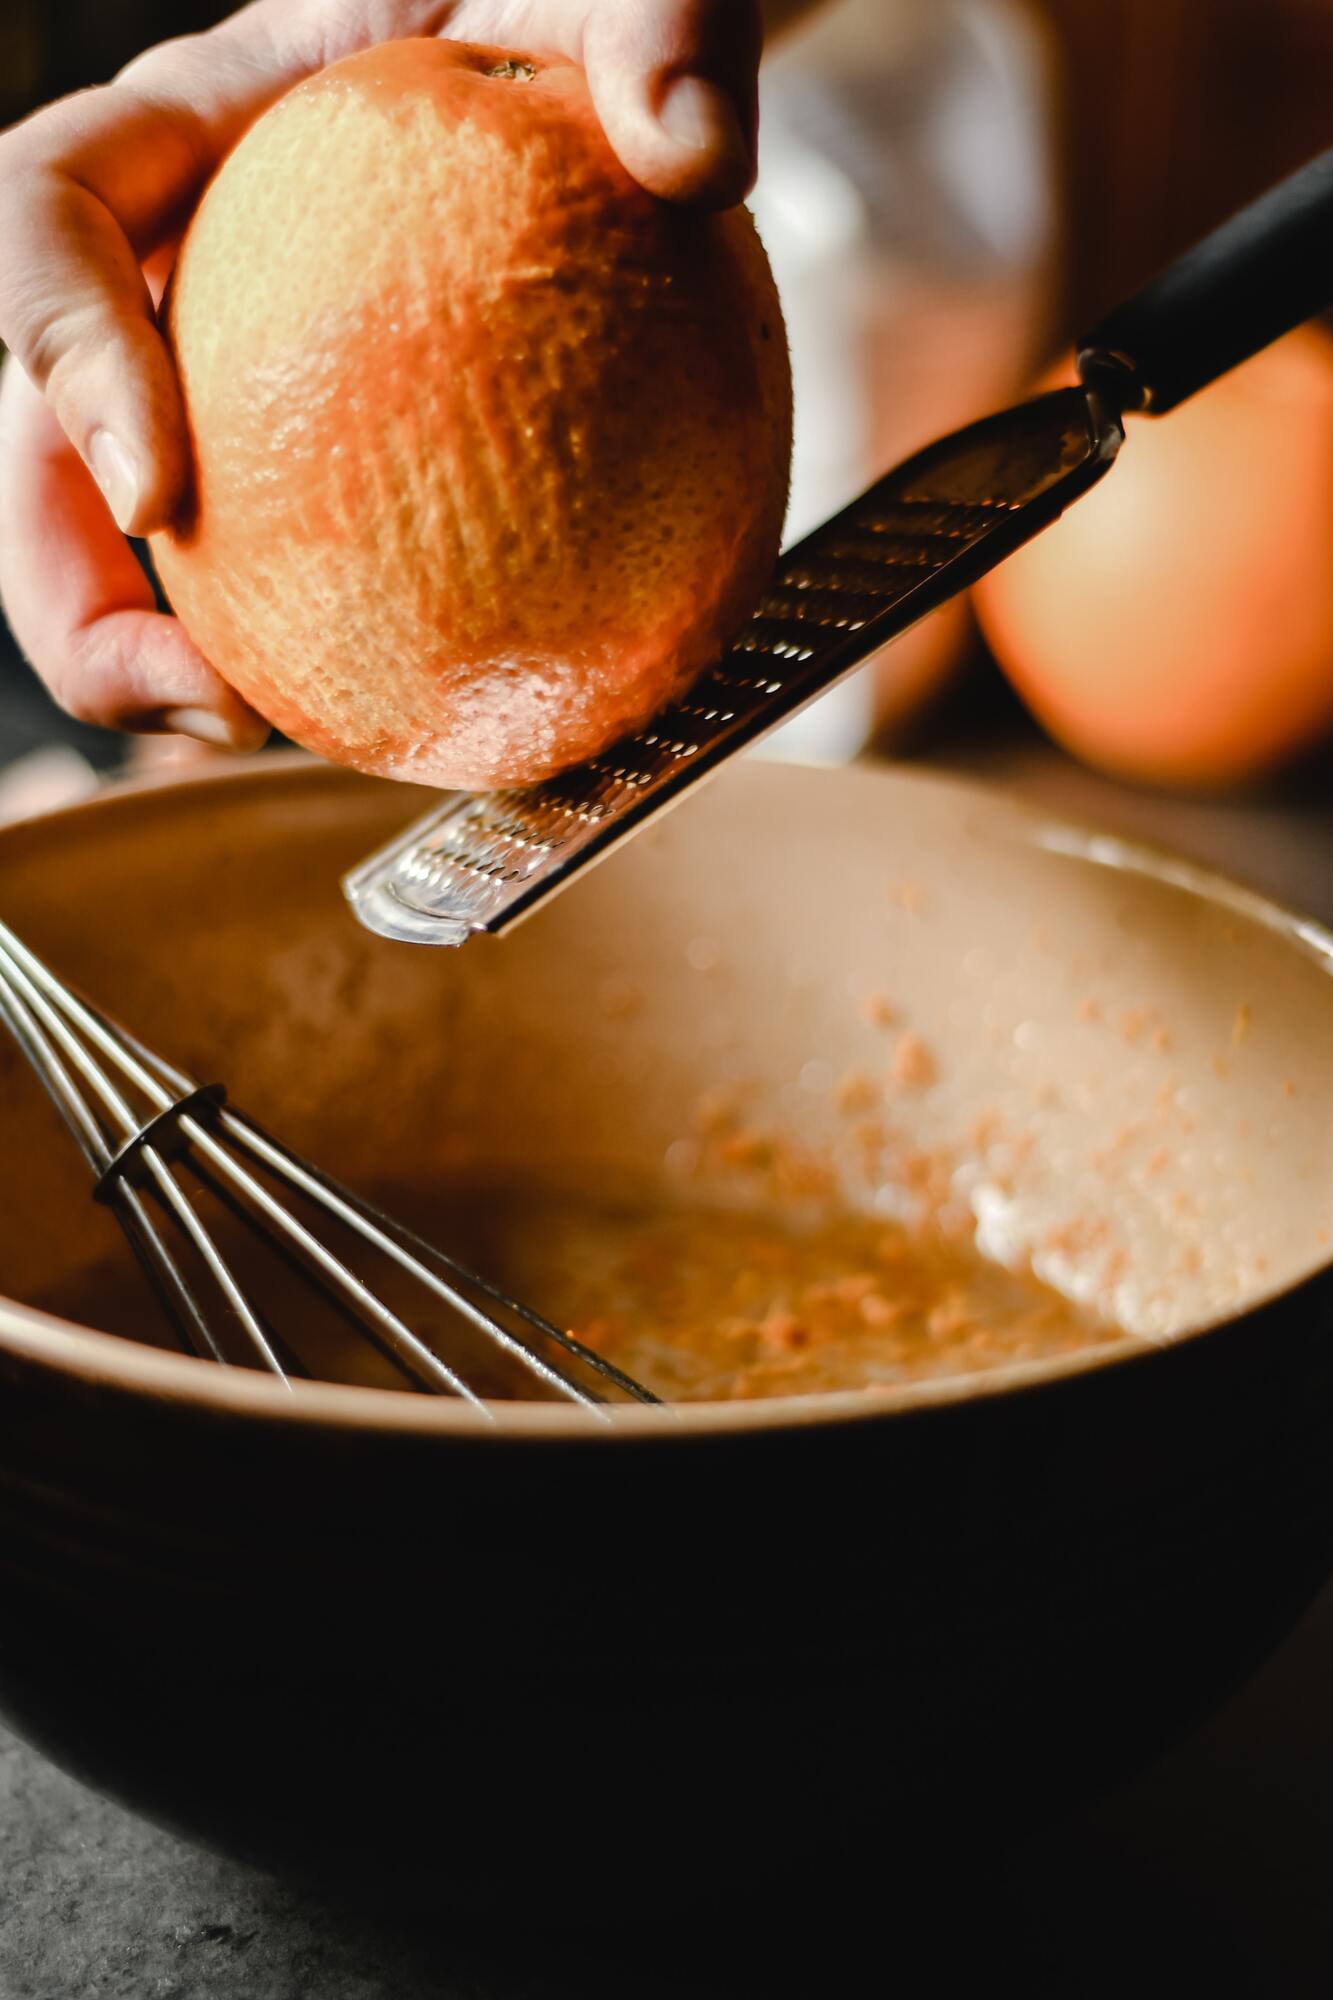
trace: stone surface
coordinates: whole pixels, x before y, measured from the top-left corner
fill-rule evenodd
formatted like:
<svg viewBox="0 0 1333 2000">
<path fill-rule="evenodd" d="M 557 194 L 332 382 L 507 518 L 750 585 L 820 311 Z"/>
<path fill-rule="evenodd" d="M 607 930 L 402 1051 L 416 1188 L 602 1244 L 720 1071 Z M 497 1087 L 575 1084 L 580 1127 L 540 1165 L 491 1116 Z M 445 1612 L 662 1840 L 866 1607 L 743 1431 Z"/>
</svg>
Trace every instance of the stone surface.
<svg viewBox="0 0 1333 2000">
<path fill-rule="evenodd" d="M 980 1866 L 945 1853 L 924 1857 L 935 1892 L 873 1873 L 849 1895 L 788 1892 L 779 1902 L 748 1895 L 712 1922 L 688 1921 L 673 1881 L 645 1883 L 646 1926 L 617 1934 L 595 1921 L 585 1932 L 526 1934 L 519 1923 L 469 1935 L 452 1919 L 410 1929 L 381 1913 L 329 1906 L 147 1826 L 78 1785 L 0 1728 L 0 1995 L 5 2000 L 755 2000 L 835 2000 L 869 1991 L 989 1993 L 1002 1973 L 1027 1994 L 1074 1994 L 1085 2000 L 1179 1991 L 1273 2000 L 1326 2000 L 1333 1954 L 1333 1699 L 1333 1589 L 1269 1665 L 1192 1741 L 1061 1826 Z"/>
</svg>

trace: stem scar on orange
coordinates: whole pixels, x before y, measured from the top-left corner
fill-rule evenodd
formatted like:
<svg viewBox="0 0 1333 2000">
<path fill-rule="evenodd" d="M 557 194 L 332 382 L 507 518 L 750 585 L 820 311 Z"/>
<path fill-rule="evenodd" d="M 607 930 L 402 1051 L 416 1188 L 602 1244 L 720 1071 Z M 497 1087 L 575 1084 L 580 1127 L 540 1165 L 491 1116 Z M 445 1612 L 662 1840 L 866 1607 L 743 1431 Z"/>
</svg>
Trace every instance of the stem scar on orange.
<svg viewBox="0 0 1333 2000">
<path fill-rule="evenodd" d="M 190 512 L 152 545 L 172 605 L 209 660 L 266 718 L 307 747 L 368 772 L 447 787 L 537 780 L 594 754 L 686 689 L 752 611 L 778 551 L 790 463 L 791 378 L 781 311 L 766 257 L 747 211 L 693 211 L 652 198 L 618 165 L 596 117 L 582 71 L 561 59 L 413 38 L 351 56 L 294 88 L 249 129 L 209 185 L 185 236 L 164 313 L 191 424 L 196 480 Z"/>
</svg>

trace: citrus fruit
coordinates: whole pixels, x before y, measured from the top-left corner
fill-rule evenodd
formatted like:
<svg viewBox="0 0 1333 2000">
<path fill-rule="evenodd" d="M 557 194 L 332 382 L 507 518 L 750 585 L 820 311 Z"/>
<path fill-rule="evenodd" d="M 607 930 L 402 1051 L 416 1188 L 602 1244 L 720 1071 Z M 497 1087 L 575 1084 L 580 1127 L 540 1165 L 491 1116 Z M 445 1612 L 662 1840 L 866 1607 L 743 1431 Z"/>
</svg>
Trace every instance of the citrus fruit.
<svg viewBox="0 0 1333 2000">
<path fill-rule="evenodd" d="M 190 420 L 196 479 L 191 508 L 153 548 L 172 605 L 215 668 L 267 719 L 308 748 L 370 772 L 448 787 L 537 780 L 595 753 L 684 691 L 753 609 L 778 549 L 790 458 L 790 372 L 781 312 L 764 251 L 745 209 L 710 214 L 657 201 L 627 176 L 602 133 L 581 69 L 561 59 L 413 38 L 354 55 L 294 88 L 247 131 L 208 187 L 184 238 L 164 313 Z"/>
<path fill-rule="evenodd" d="M 1282 339 L 1161 418 L 1129 417 L 1123 452 L 1102 485 L 976 587 L 975 604 L 989 646 L 1040 721 L 1084 760 L 1136 781 L 1209 788 L 1257 780 L 1317 738 L 1333 720 L 1333 341 L 1313 327 Z"/>
</svg>

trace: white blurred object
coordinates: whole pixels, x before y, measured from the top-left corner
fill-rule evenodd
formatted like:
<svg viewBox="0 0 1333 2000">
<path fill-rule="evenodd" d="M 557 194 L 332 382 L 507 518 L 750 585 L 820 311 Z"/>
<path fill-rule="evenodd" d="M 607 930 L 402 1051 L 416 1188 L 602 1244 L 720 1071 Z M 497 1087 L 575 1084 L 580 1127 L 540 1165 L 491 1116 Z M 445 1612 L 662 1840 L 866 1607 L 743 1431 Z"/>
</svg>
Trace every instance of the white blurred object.
<svg viewBox="0 0 1333 2000">
<path fill-rule="evenodd" d="M 100 784 L 97 773 L 82 755 L 67 745 L 51 744 L 30 751 L 0 772 L 0 823 L 9 823 L 72 805 L 91 795 Z"/>
<path fill-rule="evenodd" d="M 798 539 L 910 451 L 1010 398 L 1036 361 L 1052 229 L 1046 64 L 1031 18 L 1012 0 L 839 0 L 769 58 L 762 81 L 761 168 L 753 206 L 783 297 L 792 349 L 796 410 L 792 492 L 786 539 Z M 830 694 L 770 739 L 774 754 L 841 761 L 915 710 L 947 673 L 967 628 L 965 610 L 950 606 L 896 643 L 884 660 Z"/>
</svg>

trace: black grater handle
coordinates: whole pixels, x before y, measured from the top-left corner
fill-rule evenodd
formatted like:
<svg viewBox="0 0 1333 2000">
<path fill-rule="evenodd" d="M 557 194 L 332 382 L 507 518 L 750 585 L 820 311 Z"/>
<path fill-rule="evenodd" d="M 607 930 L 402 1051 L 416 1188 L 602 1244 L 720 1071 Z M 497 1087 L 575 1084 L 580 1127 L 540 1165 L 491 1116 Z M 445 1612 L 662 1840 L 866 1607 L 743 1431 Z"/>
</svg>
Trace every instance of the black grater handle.
<svg viewBox="0 0 1333 2000">
<path fill-rule="evenodd" d="M 1132 299 L 1112 310 L 1079 345 L 1079 368 L 1085 379 L 1102 381 L 1123 407 L 1161 413 L 1171 408 L 1280 336 L 1333 304 L 1333 148 L 1262 195 L 1171 264 Z"/>
</svg>

